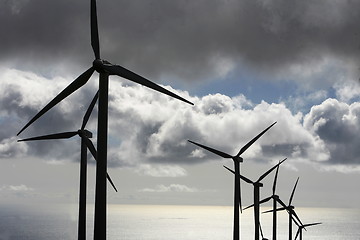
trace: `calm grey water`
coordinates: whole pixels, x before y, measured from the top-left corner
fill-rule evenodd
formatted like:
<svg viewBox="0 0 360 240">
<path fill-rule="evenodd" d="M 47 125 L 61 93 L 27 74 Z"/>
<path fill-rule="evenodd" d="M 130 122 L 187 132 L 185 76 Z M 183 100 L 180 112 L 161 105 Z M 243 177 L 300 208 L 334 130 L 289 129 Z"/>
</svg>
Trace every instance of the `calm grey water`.
<svg viewBox="0 0 360 240">
<path fill-rule="evenodd" d="M 108 239 L 143 240 L 207 240 L 232 239 L 232 207 L 212 206 L 156 206 L 134 205 L 108 205 Z M 0 240 L 48 240 L 77 239 L 77 206 L 38 206 L 0 206 Z M 306 208 L 297 208 L 297 213 L 304 223 L 322 222 L 322 225 L 314 226 L 303 232 L 303 239 L 360 240 L 360 209 Z M 241 231 L 242 239 L 253 239 L 253 220 L 252 211 L 246 210 L 241 216 Z M 288 239 L 287 217 L 286 213 L 279 214 L 278 239 Z M 262 214 L 261 219 L 265 237 L 271 239 L 271 214 Z M 88 222 L 88 239 L 92 239 L 93 223 L 92 205 L 89 205 Z M 298 227 L 294 226 L 294 235 Z"/>
</svg>

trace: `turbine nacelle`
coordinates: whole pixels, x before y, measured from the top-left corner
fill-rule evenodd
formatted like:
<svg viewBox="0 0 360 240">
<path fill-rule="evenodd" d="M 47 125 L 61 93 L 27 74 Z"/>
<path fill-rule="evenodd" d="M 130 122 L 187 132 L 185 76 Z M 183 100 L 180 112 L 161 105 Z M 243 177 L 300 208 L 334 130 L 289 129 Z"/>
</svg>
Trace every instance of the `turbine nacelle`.
<svg viewBox="0 0 360 240">
<path fill-rule="evenodd" d="M 255 182 L 252 184 L 256 187 L 263 187 L 263 183 L 259 182 Z"/>
<path fill-rule="evenodd" d="M 239 163 L 243 162 L 243 158 L 239 156 L 234 156 L 233 159 L 234 161 Z"/>
<path fill-rule="evenodd" d="M 92 132 L 89 131 L 85 129 L 81 130 L 83 129 L 79 129 L 78 132 L 79 136 L 88 138 L 92 138 L 93 136 Z"/>
<path fill-rule="evenodd" d="M 95 59 L 93 62 L 93 68 L 99 73 L 110 73 L 106 70 L 105 70 L 104 66 L 112 66 L 112 65 L 109 61 L 101 59 Z"/>
</svg>

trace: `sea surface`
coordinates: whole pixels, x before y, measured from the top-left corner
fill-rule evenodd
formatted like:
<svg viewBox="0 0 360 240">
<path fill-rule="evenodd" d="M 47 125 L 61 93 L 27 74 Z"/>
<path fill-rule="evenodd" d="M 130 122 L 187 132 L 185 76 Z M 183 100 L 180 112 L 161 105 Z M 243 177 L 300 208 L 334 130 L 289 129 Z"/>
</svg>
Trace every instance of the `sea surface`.
<svg viewBox="0 0 360 240">
<path fill-rule="evenodd" d="M 232 240 L 232 214 L 233 208 L 229 206 L 171 206 L 143 205 L 108 205 L 108 240 L 115 240 L 119 239 L 130 240 L 226 240 Z M 77 205 L 51 205 L 43 206 L 39 205 L 19 206 L 0 205 L 0 240 L 54 240 L 77 239 Z M 321 225 L 309 227 L 303 233 L 303 239 L 326 240 L 360 240 L 360 209 L 341 208 L 297 208 L 296 211 L 304 224 L 322 221 Z M 248 240 L 254 239 L 253 211 L 248 208 L 241 216 L 241 239 Z M 278 216 L 278 239 L 288 239 L 288 220 L 286 212 L 280 212 Z M 272 219 L 271 214 L 261 214 L 261 221 L 265 238 L 271 239 Z M 93 205 L 88 205 L 87 238 L 92 240 L 93 232 Z M 294 224 L 293 229 L 294 237 L 297 229 Z M 261 210 L 270 209 L 265 207 Z"/>
</svg>

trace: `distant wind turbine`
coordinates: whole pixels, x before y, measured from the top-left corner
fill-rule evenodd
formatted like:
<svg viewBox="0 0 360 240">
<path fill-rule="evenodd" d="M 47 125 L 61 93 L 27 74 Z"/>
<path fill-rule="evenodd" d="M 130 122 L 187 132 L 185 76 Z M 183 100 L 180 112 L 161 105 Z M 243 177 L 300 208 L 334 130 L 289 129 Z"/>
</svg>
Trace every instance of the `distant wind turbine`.
<svg viewBox="0 0 360 240">
<path fill-rule="evenodd" d="M 298 226 L 298 230 L 297 232 L 294 240 L 296 240 L 299 235 L 299 240 L 302 240 L 302 231 L 303 229 L 307 230 L 304 228 L 311 226 L 322 224 L 323 223 L 317 222 L 318 223 L 302 224 L 298 224 L 295 220 L 295 222 Z"/>
<path fill-rule="evenodd" d="M 224 158 L 230 158 L 233 160 L 234 164 L 235 173 L 234 182 L 234 217 L 233 236 L 233 240 L 237 240 L 240 239 L 240 229 L 239 206 L 241 211 L 242 211 L 241 195 L 241 188 L 239 174 L 240 176 L 240 163 L 243 162 L 243 158 L 239 156 L 243 153 L 256 141 L 266 132 L 274 125 L 277 123 L 275 122 L 272 124 L 255 137 L 245 145 L 241 148 L 237 155 L 233 156 L 232 156 L 228 154 L 195 142 L 188 140 L 190 142 L 215 154 Z"/>
<path fill-rule="evenodd" d="M 278 201 L 282 206 L 282 208 L 278 208 L 274 211 L 281 211 L 285 210 L 288 212 L 289 218 L 289 240 L 292 240 L 292 221 L 294 220 L 294 222 L 299 221 L 297 222 L 302 225 L 302 223 L 300 219 L 296 213 L 294 209 L 295 207 L 292 205 L 291 205 L 294 195 L 298 182 L 299 178 L 297 178 L 297 179 L 291 194 L 290 196 L 288 205 L 284 204 L 279 198 Z M 275 210 L 268 210 L 270 211 L 265 211 L 264 213 L 272 212 Z M 294 218 L 295 216 L 295 219 Z M 296 219 L 296 221 L 295 220 Z"/>
<path fill-rule="evenodd" d="M 269 201 L 269 200 L 273 199 L 273 226 L 272 239 L 275 240 L 276 240 L 277 236 L 277 210 L 276 212 L 277 206 L 277 202 L 279 202 L 280 204 L 281 201 L 278 195 L 275 194 L 279 168 L 281 166 L 278 166 L 276 170 L 276 171 L 273 183 L 272 191 L 272 195 L 260 201 L 259 204 L 262 204 Z M 248 208 L 255 206 L 253 204 L 249 206 L 245 208 L 244 209 L 244 210 Z M 283 205 L 285 205 L 284 203 Z"/>
<path fill-rule="evenodd" d="M 94 225 L 94 239 L 102 240 L 106 240 L 106 211 L 107 193 L 106 189 L 107 153 L 108 119 L 108 93 L 109 75 L 116 75 L 155 90 L 172 97 L 193 105 L 192 103 L 139 75 L 121 66 L 112 64 L 105 60 L 101 59 L 100 52 L 97 15 L 96 4 L 96 0 L 90 0 L 90 16 L 91 38 L 91 45 L 96 59 L 92 62 L 92 66 L 83 73 L 61 92 L 37 114 L 19 131 L 18 135 L 30 125 L 54 106 L 87 83 L 95 70 L 100 74 L 99 79 L 99 89 L 98 132 L 97 147 L 98 151 L 96 171 L 95 207 L 95 211 L 94 216 L 95 220 Z"/>
<path fill-rule="evenodd" d="M 78 240 L 82 240 L 86 239 L 86 195 L 87 173 L 87 149 L 89 149 L 93 156 L 96 161 L 96 151 L 94 146 L 89 138 L 92 138 L 92 133 L 85 128 L 95 104 L 98 98 L 98 93 L 96 93 L 89 106 L 83 118 L 82 126 L 78 131 L 68 132 L 59 133 L 30 138 L 18 140 L 18 142 L 27 141 L 47 140 L 60 139 L 66 139 L 71 138 L 77 135 L 81 138 L 81 150 L 80 173 L 80 179 L 79 202 L 78 237 Z M 109 175 L 107 173 L 107 178 L 110 183 L 117 193 L 117 190 Z"/>
<path fill-rule="evenodd" d="M 248 183 L 253 185 L 254 189 L 254 205 L 253 203 L 254 209 L 254 215 L 255 235 L 255 240 L 259 240 L 260 236 L 259 234 L 260 226 L 260 187 L 263 187 L 263 183 L 261 183 L 261 179 L 262 180 L 268 175 L 276 168 L 282 163 L 286 160 L 286 158 L 282 160 L 259 177 L 257 181 L 253 181 L 246 177 L 242 175 L 239 175 L 239 178 Z M 227 167 L 225 166 L 224 166 L 226 169 L 235 174 L 235 172 Z"/>
</svg>

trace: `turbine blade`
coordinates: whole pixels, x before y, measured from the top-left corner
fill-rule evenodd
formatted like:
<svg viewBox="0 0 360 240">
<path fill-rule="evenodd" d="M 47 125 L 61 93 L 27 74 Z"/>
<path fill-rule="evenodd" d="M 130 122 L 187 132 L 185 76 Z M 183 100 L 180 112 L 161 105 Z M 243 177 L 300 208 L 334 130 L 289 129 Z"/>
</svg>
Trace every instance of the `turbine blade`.
<svg viewBox="0 0 360 240">
<path fill-rule="evenodd" d="M 97 160 L 97 152 L 92 142 L 89 138 L 85 137 L 83 137 L 83 139 L 87 147 L 95 160 Z"/>
<path fill-rule="evenodd" d="M 284 159 L 270 169 L 262 175 L 261 175 L 257 181 L 258 182 L 259 182 L 263 179 L 269 174 L 282 163 L 288 158 L 286 158 Z"/>
<path fill-rule="evenodd" d="M 292 210 L 294 209 L 290 210 L 293 216 L 295 216 L 296 220 L 298 221 L 300 225 L 304 225 L 303 224 L 298 216 L 294 210 Z"/>
<path fill-rule="evenodd" d="M 264 239 L 262 228 L 260 223 L 259 222 L 259 226 L 262 239 Z"/>
<path fill-rule="evenodd" d="M 263 204 L 263 203 L 267 202 L 272 199 L 272 197 L 268 197 L 264 199 L 259 202 L 259 204 Z"/>
<path fill-rule="evenodd" d="M 85 137 L 83 137 L 85 143 L 87 147 L 91 153 L 95 160 L 97 160 L 97 152 L 91 140 Z M 110 183 L 114 189 L 116 193 L 117 191 L 118 193 L 117 189 L 112 180 L 108 174 L 107 172 L 107 178 Z"/>
<path fill-rule="evenodd" d="M 299 227 L 298 230 L 295 236 L 295 239 L 293 240 L 296 240 L 301 230 Z"/>
<path fill-rule="evenodd" d="M 295 184 L 293 189 L 289 200 L 289 204 L 288 205 L 290 206 L 292 202 L 295 191 L 298 183 L 299 177 L 298 177 Z"/>
<path fill-rule="evenodd" d="M 280 199 L 278 198 L 276 199 L 279 204 L 280 202 L 280 206 L 281 204 L 285 209 L 287 207 L 286 204 Z"/>
<path fill-rule="evenodd" d="M 239 156 L 244 152 L 256 141 L 267 131 L 274 125 L 277 123 L 275 121 L 274 123 L 269 126 L 269 127 L 264 130 L 250 141 L 243 147 L 242 147 L 237 155 L 238 156 Z"/>
<path fill-rule="evenodd" d="M 235 171 L 234 171 L 227 167 L 223 165 L 224 169 L 225 167 L 226 169 L 234 174 L 235 174 Z"/>
<path fill-rule="evenodd" d="M 272 209 L 273 210 L 268 210 L 261 213 L 268 213 L 276 211 L 283 211 L 287 209 L 285 208 L 278 208 L 274 210 Z"/>
<path fill-rule="evenodd" d="M 61 139 L 67 139 L 72 137 L 78 134 L 78 132 L 76 131 L 74 132 L 68 132 L 58 133 L 54 134 L 46 135 L 35 137 L 25 139 L 21 139 L 17 141 L 19 142 L 26 141 L 43 140 Z"/>
<path fill-rule="evenodd" d="M 272 191 L 273 195 L 275 195 L 276 189 L 277 178 L 278 176 L 279 166 L 278 164 L 276 171 L 273 183 Z"/>
<path fill-rule="evenodd" d="M 211 152 L 224 158 L 232 158 L 232 156 L 228 154 L 217 150 L 203 145 L 192 141 L 190 140 L 188 140 L 189 142 L 194 144 Z"/>
<path fill-rule="evenodd" d="M 182 101 L 192 105 L 194 105 L 194 104 L 187 100 L 179 96 L 160 86 L 141 76 L 129 70 L 118 65 L 103 65 L 103 68 L 107 71 L 108 71 L 110 75 L 116 75 L 127 79 L 131 81 L 135 82 L 152 89 Z"/>
<path fill-rule="evenodd" d="M 18 135 L 22 132 L 30 125 L 49 110 L 61 101 L 71 94 L 77 90 L 87 82 L 93 73 L 94 72 L 94 68 L 92 67 L 83 73 L 68 86 L 61 92 L 49 103 L 38 113 L 21 129 L 17 135 Z"/>
<path fill-rule="evenodd" d="M 272 199 L 272 197 L 268 197 L 264 199 L 260 201 L 259 200 L 259 204 L 263 204 L 263 203 L 267 202 Z M 245 210 L 254 206 L 254 204 L 252 204 L 250 205 L 243 209 Z"/>
<path fill-rule="evenodd" d="M 254 206 L 254 204 L 252 204 L 248 206 L 243 209 L 244 210 L 245 210 Z"/>
<path fill-rule="evenodd" d="M 303 225 L 303 227 L 307 227 L 321 224 L 323 223 L 318 222 L 316 223 L 307 224 Z"/>
<path fill-rule="evenodd" d="M 110 183 L 115 191 L 115 192 L 119 192 L 118 191 L 113 182 L 108 173 L 107 174 L 107 179 Z"/>
<path fill-rule="evenodd" d="M 240 174 L 239 175 L 240 179 L 241 179 L 248 183 L 253 184 L 254 182 L 249 179 L 245 177 Z M 229 168 L 223 165 L 224 169 L 225 167 L 226 169 L 234 174 L 235 174 L 235 172 Z"/>
<path fill-rule="evenodd" d="M 88 121 L 94 107 L 98 98 L 98 90 L 91 102 L 83 118 L 82 127 L 81 125 L 81 130 L 85 130 L 84 129 Z"/>
<path fill-rule="evenodd" d="M 91 0 L 91 14 L 90 18 L 91 18 L 90 22 L 91 28 L 91 43 L 94 53 L 96 59 L 100 59 L 100 52 L 99 41 L 98 28 L 97 15 L 96 0 Z"/>
<path fill-rule="evenodd" d="M 252 184 L 253 184 L 255 183 L 251 180 L 242 175 L 239 175 L 240 179 L 241 179 L 246 182 Z"/>
</svg>

